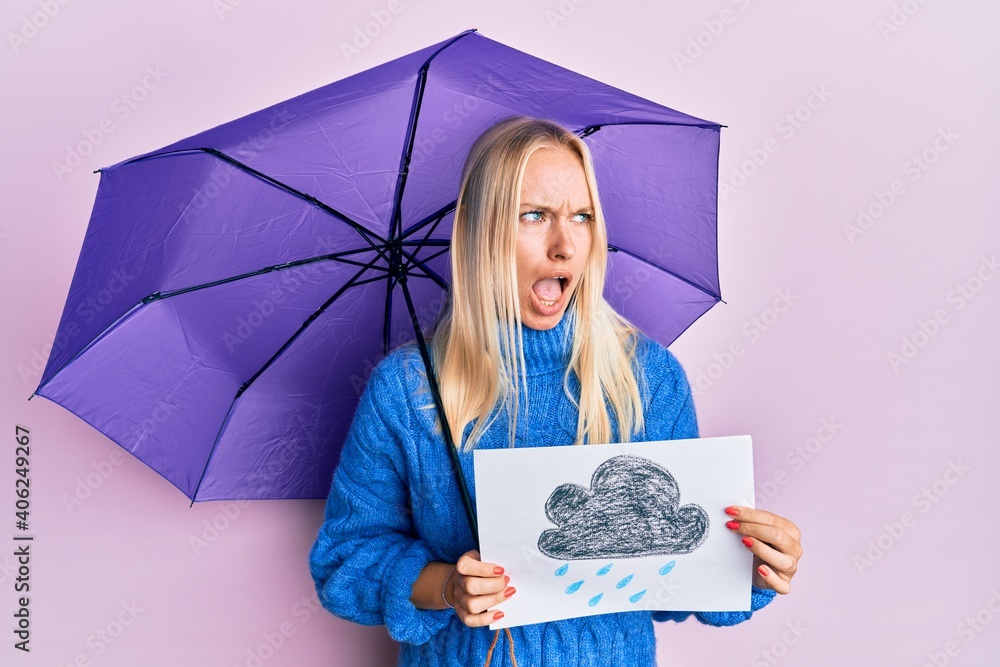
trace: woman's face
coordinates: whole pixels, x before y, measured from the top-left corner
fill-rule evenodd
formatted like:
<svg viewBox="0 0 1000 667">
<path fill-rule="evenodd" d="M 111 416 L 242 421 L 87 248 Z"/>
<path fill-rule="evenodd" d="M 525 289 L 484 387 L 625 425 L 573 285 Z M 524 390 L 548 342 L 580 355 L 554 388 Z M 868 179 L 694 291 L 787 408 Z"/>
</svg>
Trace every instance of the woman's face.
<svg viewBox="0 0 1000 667">
<path fill-rule="evenodd" d="M 528 158 L 521 190 L 516 251 L 518 293 L 523 323 L 533 330 L 549 330 L 559 323 L 578 285 L 589 256 L 592 239 L 593 208 L 584 170 L 579 158 L 567 148 L 539 148 Z"/>
</svg>

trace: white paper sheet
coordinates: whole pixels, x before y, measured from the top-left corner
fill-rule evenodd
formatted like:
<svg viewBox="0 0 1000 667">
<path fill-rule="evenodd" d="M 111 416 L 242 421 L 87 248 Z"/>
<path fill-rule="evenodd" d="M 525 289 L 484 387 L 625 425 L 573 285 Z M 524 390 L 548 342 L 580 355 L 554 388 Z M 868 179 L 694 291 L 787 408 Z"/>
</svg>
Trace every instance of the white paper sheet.
<svg viewBox="0 0 1000 667">
<path fill-rule="evenodd" d="M 604 613 L 636 610 L 749 611 L 753 555 L 725 524 L 731 518 L 723 512 L 728 505 L 754 506 L 754 493 L 751 438 L 747 435 L 640 443 L 481 450 L 474 451 L 476 499 L 482 561 L 503 565 L 517 593 L 497 607 L 506 613 L 491 629 Z M 664 509 L 665 500 L 680 492 L 672 513 Z M 546 515 L 547 501 L 550 514 L 559 520 L 561 528 Z M 606 492 L 593 494 L 592 481 Z"/>
</svg>

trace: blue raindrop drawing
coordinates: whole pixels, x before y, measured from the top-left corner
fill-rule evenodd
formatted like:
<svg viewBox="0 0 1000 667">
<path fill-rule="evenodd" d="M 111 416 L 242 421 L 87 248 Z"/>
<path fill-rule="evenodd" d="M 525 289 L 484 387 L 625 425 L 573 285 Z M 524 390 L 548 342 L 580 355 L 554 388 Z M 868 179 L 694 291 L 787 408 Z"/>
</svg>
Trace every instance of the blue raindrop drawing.
<svg viewBox="0 0 1000 667">
<path fill-rule="evenodd" d="M 647 589 L 643 589 L 643 590 L 631 596 L 629 599 L 630 602 L 635 603 L 639 601 L 643 596 Z"/>
<path fill-rule="evenodd" d="M 555 571 L 555 576 L 563 576 L 567 573 L 568 569 L 568 563 L 562 566 Z"/>
<path fill-rule="evenodd" d="M 608 563 L 608 564 L 597 571 L 597 576 L 603 576 L 607 574 L 610 570 L 613 564 L 614 563 Z"/>
<path fill-rule="evenodd" d="M 660 568 L 659 573 L 661 575 L 665 575 L 671 571 L 674 568 L 676 561 L 672 560 L 662 567 Z"/>
<path fill-rule="evenodd" d="M 570 585 L 566 590 L 566 594 L 572 594 L 576 592 L 581 587 L 584 582 L 585 581 L 581 580 Z"/>
<path fill-rule="evenodd" d="M 603 593 L 599 593 L 588 601 L 588 605 L 591 607 L 595 607 L 599 602 L 603 596 Z"/>
<path fill-rule="evenodd" d="M 634 573 L 629 575 L 621 580 L 616 584 L 616 588 L 619 589 L 623 588 L 631 581 L 634 576 Z"/>
</svg>

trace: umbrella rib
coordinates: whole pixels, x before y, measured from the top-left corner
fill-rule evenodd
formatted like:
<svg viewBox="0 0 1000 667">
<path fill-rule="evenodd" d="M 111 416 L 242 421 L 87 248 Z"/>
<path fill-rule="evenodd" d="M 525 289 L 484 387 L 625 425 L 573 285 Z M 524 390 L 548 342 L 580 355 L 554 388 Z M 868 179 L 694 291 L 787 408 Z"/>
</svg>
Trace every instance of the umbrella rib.
<svg viewBox="0 0 1000 667">
<path fill-rule="evenodd" d="M 644 258 L 640 256 L 609 243 L 607 248 L 611 252 L 620 252 L 664 273 L 694 288 L 711 297 L 717 301 L 721 300 L 721 296 L 714 293 L 698 285 L 674 272 Z"/>
<path fill-rule="evenodd" d="M 428 262 L 442 255 L 450 250 L 450 247 L 444 247 L 444 248 L 435 253 L 432 254 L 425 257 L 421 258 L 421 262 L 424 263 Z"/>
<path fill-rule="evenodd" d="M 197 285 L 189 286 L 166 292 L 155 291 L 142 299 L 140 303 L 148 303 L 152 301 L 176 296 L 181 294 L 235 281 L 275 271 L 327 260 L 333 260 L 343 263 L 366 267 L 385 271 L 384 267 L 373 266 L 372 262 L 365 263 L 354 260 L 346 259 L 347 255 L 369 252 L 367 247 L 305 259 L 292 261 L 270 266 L 254 271 Z"/>
<path fill-rule="evenodd" d="M 429 60 L 420 68 L 418 79 L 404 141 L 404 149 L 399 168 L 394 196 L 389 238 L 394 239 L 401 235 L 401 204 L 409 169 L 415 135 L 416 123 L 419 113 L 419 108 L 426 82 L 426 76 Z"/>
<path fill-rule="evenodd" d="M 324 260 L 332 259 L 344 263 L 371 268 L 385 272 L 385 268 L 352 260 L 344 259 L 346 255 L 367 252 L 367 247 L 303 260 L 298 260 L 270 266 L 254 271 L 197 285 L 190 286 L 166 292 L 154 292 L 144 297 L 103 330 L 99 332 L 77 353 L 51 374 L 50 380 L 60 374 L 72 363 L 88 351 L 97 343 L 116 328 L 133 310 L 151 302 L 168 298 L 218 285 L 236 281 L 274 271 Z M 48 382 L 38 387 L 39 390 Z"/>
<path fill-rule="evenodd" d="M 672 126 L 685 127 L 695 127 L 705 129 L 718 129 L 724 127 L 728 128 L 728 126 L 716 123 L 709 122 L 690 124 L 692 123 L 686 123 L 659 121 L 624 121 L 622 122 L 611 122 L 589 125 L 581 130 L 576 131 L 580 138 L 584 138 L 596 132 L 604 127 L 611 126 L 644 125 Z"/>
<path fill-rule="evenodd" d="M 413 145 L 415 141 L 416 124 L 419 116 L 420 106 L 426 84 L 427 73 L 431 63 L 436 56 L 462 38 L 475 32 L 475 28 L 463 32 L 449 40 L 427 58 L 419 71 L 405 137 L 403 154 L 400 161 L 399 174 L 393 199 L 393 208 L 390 229 L 390 239 L 402 237 L 401 205 L 412 154 Z"/>
<path fill-rule="evenodd" d="M 422 220 L 419 221 L 404 231 L 401 236 L 404 238 L 411 235 L 423 227 L 432 222 L 436 224 L 440 222 L 447 214 L 455 210 L 458 200 L 454 200 L 439 209 Z"/>
<path fill-rule="evenodd" d="M 262 367 L 241 386 L 236 395 L 238 399 L 245 391 L 266 369 L 272 365 L 283 352 L 294 342 L 297 337 L 335 301 L 348 289 L 358 284 L 358 278 L 374 266 L 365 266 L 355 274 L 300 325 L 299 329 L 282 345 Z"/>
<path fill-rule="evenodd" d="M 348 289 L 358 284 L 356 280 L 370 268 L 373 268 L 375 259 L 372 264 L 364 267 L 356 273 L 300 325 L 299 329 L 269 358 L 267 362 L 238 389 L 231 403 L 226 417 L 214 441 L 197 484 L 192 495 L 192 505 L 198 493 L 220 440 L 224 429 L 238 400 L 254 381 L 266 370 L 271 366 L 284 351 L 288 349 L 301 333 L 315 320 L 338 298 Z"/>
<path fill-rule="evenodd" d="M 162 157 L 195 152 L 204 152 L 212 155 L 226 162 L 239 169 L 255 176 L 319 208 L 326 213 L 346 224 L 359 233 L 373 249 L 378 250 L 378 246 L 384 246 L 385 240 L 379 235 L 366 228 L 343 213 L 333 208 L 316 198 L 259 171 L 239 161 L 216 149 L 207 147 L 180 149 L 137 157 L 123 162 L 121 166 L 136 162 Z M 378 243 L 372 242 L 373 237 Z"/>
<path fill-rule="evenodd" d="M 401 246 L 415 246 L 419 247 L 426 246 L 446 246 L 450 247 L 450 241 L 446 239 L 425 239 L 427 240 L 415 241 L 409 241 L 403 240 L 399 242 Z"/>
<path fill-rule="evenodd" d="M 447 212 L 441 213 L 435 216 L 434 222 L 430 227 L 427 232 L 421 240 L 420 245 L 428 244 L 427 243 L 429 240 L 430 235 L 437 229 L 437 227 L 443 219 Z M 450 244 L 450 239 L 445 240 L 441 239 Z M 415 229 L 412 231 L 416 231 Z"/>
<path fill-rule="evenodd" d="M 367 252 L 367 247 L 303 260 L 299 260 L 271 266 L 256 271 L 197 285 L 166 292 L 154 292 L 148 295 L 135 304 L 117 319 L 100 332 L 79 351 L 51 375 L 50 381 L 61 373 L 70 365 L 88 351 L 116 328 L 136 310 L 151 302 L 177 296 L 181 294 L 258 275 L 265 273 L 323 260 L 332 259 L 344 263 L 360 266 L 365 270 L 372 269 L 379 271 L 387 271 L 384 267 L 374 265 L 376 260 L 366 263 L 345 259 L 345 255 Z M 364 284 L 371 281 L 383 279 L 385 275 L 366 280 L 354 284 Z M 38 387 L 32 395 L 36 395 L 48 382 Z"/>
<path fill-rule="evenodd" d="M 384 280 L 388 277 L 385 275 L 380 275 L 368 279 L 355 281 L 352 286 L 356 287 L 378 281 Z M 383 269 L 380 267 L 371 267 L 381 270 Z"/>
</svg>

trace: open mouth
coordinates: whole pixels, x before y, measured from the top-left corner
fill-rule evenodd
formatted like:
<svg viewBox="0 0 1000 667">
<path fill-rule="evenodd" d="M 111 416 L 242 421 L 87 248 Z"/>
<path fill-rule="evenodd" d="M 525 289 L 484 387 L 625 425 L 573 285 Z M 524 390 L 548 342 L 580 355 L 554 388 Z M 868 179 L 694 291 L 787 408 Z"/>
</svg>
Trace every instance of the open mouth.
<svg viewBox="0 0 1000 667">
<path fill-rule="evenodd" d="M 543 312 L 556 309 L 567 289 L 570 279 L 567 275 L 556 275 L 538 281 L 533 284 L 532 289 L 537 301 Z"/>
</svg>

